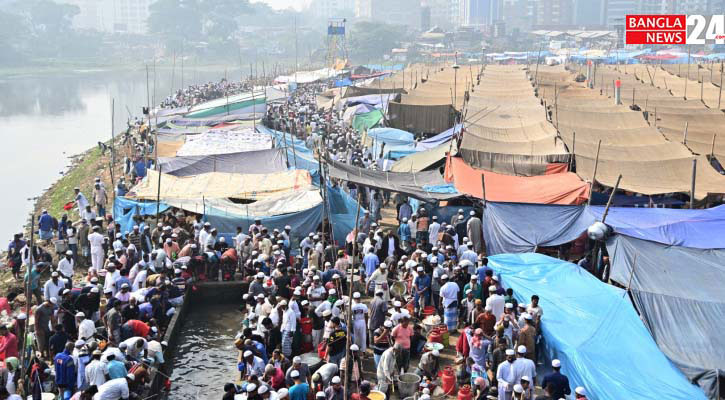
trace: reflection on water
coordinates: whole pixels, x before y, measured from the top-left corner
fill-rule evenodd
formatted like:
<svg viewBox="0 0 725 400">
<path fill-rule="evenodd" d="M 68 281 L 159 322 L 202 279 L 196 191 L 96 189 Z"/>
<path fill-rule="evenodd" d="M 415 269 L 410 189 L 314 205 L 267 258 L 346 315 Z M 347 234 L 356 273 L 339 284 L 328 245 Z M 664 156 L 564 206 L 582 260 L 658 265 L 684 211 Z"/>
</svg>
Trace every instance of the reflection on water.
<svg viewBox="0 0 725 400">
<path fill-rule="evenodd" d="M 111 137 L 111 98 L 115 99 L 116 108 L 114 121 L 117 133 L 125 127 L 130 114 L 140 115 L 142 106 L 147 105 L 146 76 L 145 71 L 68 73 L 63 75 L 51 74 L 6 78 L 0 77 L 0 123 L 0 159 L 4 163 L 0 173 L 0 181 L 5 189 L 1 218 L 3 223 L 0 227 L 0 245 L 10 240 L 14 232 L 18 232 L 27 219 L 31 206 L 27 199 L 38 195 L 58 179 L 69 164 L 68 157 L 82 152 Z M 220 80 L 224 75 L 224 71 L 194 71 L 186 70 L 184 74 L 184 85 Z M 156 82 L 156 97 L 158 101 L 170 93 L 171 81 L 171 71 L 158 72 Z M 181 85 L 181 78 L 177 67 L 175 78 L 175 87 Z M 151 74 L 150 83 L 151 98 L 154 92 L 154 80 Z M 72 193 L 68 193 L 68 200 L 72 200 Z"/>
<path fill-rule="evenodd" d="M 240 314 L 234 305 L 202 304 L 192 309 L 187 315 L 183 326 L 179 333 L 179 340 L 173 356 L 173 371 L 171 376 L 172 386 L 169 398 L 173 400 L 190 399 L 205 399 L 222 398 L 224 383 L 235 381 L 239 375 L 236 364 L 237 351 L 234 346 L 233 341 L 240 325 Z"/>
</svg>

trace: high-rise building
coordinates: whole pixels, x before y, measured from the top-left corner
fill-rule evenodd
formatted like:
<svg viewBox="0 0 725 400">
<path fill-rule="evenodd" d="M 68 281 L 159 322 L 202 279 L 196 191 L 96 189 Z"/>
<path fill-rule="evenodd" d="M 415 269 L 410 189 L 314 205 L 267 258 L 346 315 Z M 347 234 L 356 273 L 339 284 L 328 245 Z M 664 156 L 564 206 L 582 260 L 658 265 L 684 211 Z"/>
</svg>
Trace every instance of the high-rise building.
<svg viewBox="0 0 725 400">
<path fill-rule="evenodd" d="M 529 31 L 535 23 L 535 13 L 534 15 L 536 1 L 532 0 L 502 0 L 500 4 L 499 18 L 505 23 L 505 32 L 524 31 Z"/>
<path fill-rule="evenodd" d="M 601 15 L 602 9 L 602 2 L 606 0 L 574 0 L 574 24 L 580 26 L 592 26 L 601 25 L 602 19 Z"/>
<path fill-rule="evenodd" d="M 310 5 L 310 11 L 317 17 L 325 19 L 325 20 L 333 18 L 348 18 L 355 15 L 355 8 L 356 4 L 355 0 L 314 0 Z"/>
<path fill-rule="evenodd" d="M 465 26 L 477 26 L 490 25 L 495 21 L 499 19 L 499 12 L 500 0 L 460 0 L 459 7 L 459 24 Z"/>
<path fill-rule="evenodd" d="M 150 13 L 148 8 L 154 0 L 64 0 L 65 3 L 79 6 L 80 13 L 74 17 L 73 26 L 78 29 L 86 29 L 107 32 L 121 33 L 144 34 L 148 31 L 147 21 Z"/>
<path fill-rule="evenodd" d="M 542 26 L 570 26 L 573 22 L 573 15 L 574 7 L 573 0 L 540 0 L 532 4 L 535 8 L 533 12 L 535 17 L 535 25 Z"/>
<path fill-rule="evenodd" d="M 372 0 L 355 0 L 355 4 L 354 9 L 356 18 L 365 20 L 367 19 L 369 20 L 372 16 Z"/>
<path fill-rule="evenodd" d="M 604 0 L 602 3 L 602 25 L 612 28 L 624 25 L 624 19 L 626 15 L 638 13 L 639 7 L 639 0 Z"/>
<path fill-rule="evenodd" d="M 459 25 L 458 16 L 458 8 L 459 0 L 423 0 L 423 6 L 428 7 L 430 11 L 430 27 L 437 26 L 444 30 L 448 30 L 458 25 Z"/>
</svg>

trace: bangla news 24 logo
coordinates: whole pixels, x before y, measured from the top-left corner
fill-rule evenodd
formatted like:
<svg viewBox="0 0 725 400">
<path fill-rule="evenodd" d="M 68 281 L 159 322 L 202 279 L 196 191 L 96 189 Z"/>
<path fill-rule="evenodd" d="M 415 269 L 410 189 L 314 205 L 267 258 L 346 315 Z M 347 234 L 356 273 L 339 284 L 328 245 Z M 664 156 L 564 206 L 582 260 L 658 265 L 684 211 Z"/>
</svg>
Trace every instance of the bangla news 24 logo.
<svg viewBox="0 0 725 400">
<path fill-rule="evenodd" d="M 626 44 L 679 44 L 725 44 L 725 15 L 664 15 L 626 15 L 625 20 Z"/>
</svg>

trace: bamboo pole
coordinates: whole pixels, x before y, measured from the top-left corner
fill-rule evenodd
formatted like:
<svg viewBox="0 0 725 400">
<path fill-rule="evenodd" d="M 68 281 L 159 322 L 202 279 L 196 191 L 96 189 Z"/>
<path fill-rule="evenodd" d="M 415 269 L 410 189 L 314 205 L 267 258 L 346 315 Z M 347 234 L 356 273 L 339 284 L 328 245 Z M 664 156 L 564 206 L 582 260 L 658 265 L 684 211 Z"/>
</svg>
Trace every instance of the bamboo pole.
<svg viewBox="0 0 725 400">
<path fill-rule="evenodd" d="M 359 216 L 361 205 L 361 192 L 362 188 L 359 188 L 357 199 L 357 207 L 355 221 L 355 227 L 353 231 L 355 234 L 353 240 L 350 269 L 347 274 L 349 278 L 348 289 L 348 309 L 346 315 L 346 325 L 347 329 L 346 336 L 346 353 L 345 357 L 346 363 L 346 370 L 350 362 L 351 333 L 352 325 L 351 321 L 352 315 L 351 309 L 353 293 L 354 273 L 357 245 L 357 234 L 359 223 Z M 343 386 L 343 398 L 345 399 L 349 398 L 348 393 L 351 375 L 346 373 L 344 373 L 345 378 Z"/>
<path fill-rule="evenodd" d="M 697 162 L 697 158 L 693 158 L 692 161 L 692 175 L 691 179 L 690 198 L 690 209 L 694 209 L 695 195 L 696 184 Z"/>
<path fill-rule="evenodd" d="M 588 201 L 588 205 L 591 205 L 593 188 L 596 181 L 596 173 L 597 175 L 599 157 L 601 145 L 601 140 L 599 140 L 597 148 L 597 152 L 596 155 L 594 168 L 592 176 L 592 179 L 590 183 L 590 193 Z M 572 156 L 574 156 L 573 153 Z"/>
</svg>

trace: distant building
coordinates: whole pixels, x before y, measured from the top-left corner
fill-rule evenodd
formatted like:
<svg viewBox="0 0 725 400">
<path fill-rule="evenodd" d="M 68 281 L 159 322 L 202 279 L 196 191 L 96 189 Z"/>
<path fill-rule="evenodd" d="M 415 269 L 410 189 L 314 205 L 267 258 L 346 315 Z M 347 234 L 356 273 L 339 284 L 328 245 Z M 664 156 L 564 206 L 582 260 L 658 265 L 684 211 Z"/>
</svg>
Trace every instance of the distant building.
<svg viewBox="0 0 725 400">
<path fill-rule="evenodd" d="M 79 7 L 80 13 L 74 17 L 73 22 L 74 28 L 92 30 L 104 32 L 119 33 L 144 34 L 148 32 L 149 7 L 155 0 L 62 0 L 63 3 L 72 4 Z"/>
<path fill-rule="evenodd" d="M 604 0 L 574 0 L 574 9 L 573 24 L 579 26 L 598 26 L 602 25 L 602 4 Z"/>
<path fill-rule="evenodd" d="M 540 0 L 534 3 L 534 8 L 532 12 L 535 17 L 535 25 L 544 26 L 571 26 L 575 20 L 573 18 L 574 4 L 573 0 Z"/>
<path fill-rule="evenodd" d="M 460 0 L 459 7 L 459 24 L 463 26 L 481 26 L 490 25 L 500 18 L 500 7 L 502 3 L 500 0 Z"/>
<path fill-rule="evenodd" d="M 429 8 L 430 12 L 430 27 L 437 26 L 444 30 L 449 30 L 458 25 L 459 25 L 458 16 L 458 8 L 459 0 L 424 0 L 423 6 Z"/>
<path fill-rule="evenodd" d="M 393 1 L 387 0 L 356 0 L 355 7 L 355 16 L 360 19 L 391 24 L 404 25 L 416 29 L 420 29 L 422 11 L 421 0 L 397 0 Z"/>
<path fill-rule="evenodd" d="M 309 7 L 314 16 L 327 20 L 333 18 L 348 18 L 354 16 L 356 4 L 355 0 L 313 0 Z"/>
</svg>

